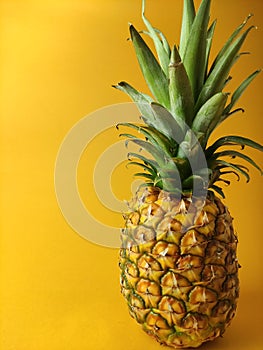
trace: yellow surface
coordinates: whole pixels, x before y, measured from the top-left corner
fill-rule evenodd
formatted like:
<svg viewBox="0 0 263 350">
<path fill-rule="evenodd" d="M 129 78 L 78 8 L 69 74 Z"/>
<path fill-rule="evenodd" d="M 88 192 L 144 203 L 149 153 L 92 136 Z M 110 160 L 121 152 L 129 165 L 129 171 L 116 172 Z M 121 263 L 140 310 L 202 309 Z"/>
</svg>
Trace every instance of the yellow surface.
<svg viewBox="0 0 263 350">
<path fill-rule="evenodd" d="M 0 0 L 1 32 L 1 108 L 1 275 L 0 322 L 1 332 L 0 345 L 2 350 L 77 350 L 90 349 L 99 350 L 110 349 L 121 350 L 160 349 L 159 345 L 145 335 L 129 316 L 123 300 L 119 292 L 117 258 L 117 250 L 96 245 L 80 237 L 65 221 L 57 205 L 54 187 L 54 166 L 59 147 L 66 133 L 84 116 L 102 107 L 129 100 L 124 95 L 111 88 L 112 84 L 124 79 L 143 90 L 145 86 L 139 72 L 130 43 L 125 40 L 128 36 L 127 23 L 131 22 L 142 29 L 140 17 L 140 0 L 34 0 Z M 256 171 L 250 170 L 254 181 L 246 185 L 243 180 L 226 189 L 227 199 L 240 238 L 239 257 L 241 265 L 241 296 L 237 316 L 224 338 L 203 347 L 203 349 L 238 349 L 257 350 L 262 348 L 261 327 L 263 323 L 262 282 L 262 179 Z M 262 67 L 263 2 L 259 0 L 220 0 L 213 3 L 213 16 L 219 19 L 215 41 L 215 49 L 223 43 L 229 33 L 251 12 L 255 14 L 252 22 L 258 25 L 258 30 L 252 32 L 244 49 L 253 55 L 243 57 L 234 71 L 233 87 L 255 69 Z M 242 105 L 246 110 L 246 114 L 233 116 L 216 134 L 237 133 L 262 141 L 262 86 L 263 78 L 261 74 L 242 98 Z M 182 1 L 148 1 L 148 12 L 153 22 L 165 32 L 170 41 L 178 42 L 179 28 Z M 99 220 L 110 225 L 120 226 L 121 218 L 104 209 L 97 199 L 90 183 L 90 174 L 81 160 L 79 174 L 80 191 L 84 202 Z M 123 178 L 125 172 L 117 167 L 114 171 L 113 178 L 116 194 L 121 199 L 129 195 L 128 181 Z M 83 156 L 92 166 L 98 156 L 96 147 L 103 150 L 103 143 L 92 147 Z M 105 133 L 106 146 L 110 136 L 116 141 L 117 137 L 114 129 Z M 257 161 L 262 163 L 262 156 L 256 152 L 249 152 Z"/>
</svg>

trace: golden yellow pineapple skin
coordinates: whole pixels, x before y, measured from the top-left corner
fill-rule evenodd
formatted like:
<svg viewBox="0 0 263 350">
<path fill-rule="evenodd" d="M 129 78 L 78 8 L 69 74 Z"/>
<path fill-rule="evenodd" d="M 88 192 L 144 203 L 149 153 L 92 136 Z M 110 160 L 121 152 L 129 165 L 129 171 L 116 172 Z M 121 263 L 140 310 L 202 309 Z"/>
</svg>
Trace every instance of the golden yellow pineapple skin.
<svg viewBox="0 0 263 350">
<path fill-rule="evenodd" d="M 178 198 L 166 192 L 154 187 L 140 189 L 129 204 L 129 211 L 126 216 L 126 224 L 122 234 L 122 247 L 120 251 L 121 291 L 127 302 L 131 316 L 138 322 L 147 333 L 162 344 L 177 348 L 198 347 L 204 342 L 214 339 L 223 334 L 235 314 L 239 292 L 238 265 L 236 252 L 237 242 L 229 212 L 220 199 L 214 196 L 209 196 L 204 201 L 190 197 Z"/>
</svg>

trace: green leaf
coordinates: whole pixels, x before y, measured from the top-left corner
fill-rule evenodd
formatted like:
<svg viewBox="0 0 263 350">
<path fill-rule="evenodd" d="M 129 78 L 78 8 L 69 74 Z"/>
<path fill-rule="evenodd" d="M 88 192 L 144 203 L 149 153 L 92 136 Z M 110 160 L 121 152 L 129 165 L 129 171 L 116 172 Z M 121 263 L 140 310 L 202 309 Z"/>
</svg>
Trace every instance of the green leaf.
<svg viewBox="0 0 263 350">
<path fill-rule="evenodd" d="M 161 130 L 167 137 L 174 140 L 179 144 L 184 138 L 184 131 L 183 131 L 181 126 L 173 116 L 170 112 L 161 105 L 155 102 L 151 103 L 151 107 L 155 116 L 155 120 L 156 120 L 155 124 L 157 130 Z M 156 124 L 158 124 L 162 127 L 157 127 L 159 126 Z"/>
<path fill-rule="evenodd" d="M 220 92 L 213 96 L 201 107 L 193 121 L 192 125 L 192 129 L 196 134 L 198 138 L 198 134 L 204 135 L 201 140 L 199 140 L 202 146 L 205 146 L 208 138 L 214 127 L 219 120 L 224 110 L 224 107 L 227 100 L 227 94 Z"/>
<path fill-rule="evenodd" d="M 169 109 L 170 105 L 168 87 L 168 81 L 166 76 L 158 62 L 150 49 L 146 43 L 142 38 L 136 29 L 131 25 L 130 30 L 131 37 L 138 61 L 147 84 L 149 87 L 156 100 L 167 108 Z"/>
<path fill-rule="evenodd" d="M 236 57 L 246 38 L 248 34 L 253 27 L 250 27 L 229 47 L 224 54 L 218 61 L 210 73 L 203 87 L 196 104 L 196 111 L 212 96 L 222 90 L 231 68 L 236 61 Z"/>
<path fill-rule="evenodd" d="M 159 29 L 155 28 L 154 28 L 155 30 L 159 35 L 163 44 L 163 46 L 168 55 L 168 57 L 170 57 L 171 51 L 170 46 L 168 42 L 168 41 L 165 36 Z"/>
<path fill-rule="evenodd" d="M 163 46 L 168 55 L 168 57 L 170 57 L 171 51 L 171 49 L 168 41 L 165 36 L 158 28 L 154 28 L 155 31 L 159 36 Z M 143 34 L 145 34 L 149 36 L 151 38 L 152 38 L 150 33 L 148 32 L 150 31 L 143 30 L 138 33 Z"/>
<path fill-rule="evenodd" d="M 234 145 L 247 146 L 251 147 L 260 151 L 263 151 L 263 146 L 260 144 L 248 138 L 242 137 L 241 136 L 229 135 L 230 136 L 225 136 L 220 138 L 217 140 L 209 147 L 207 149 L 205 152 L 207 158 L 210 158 L 219 147 L 230 145 Z"/>
<path fill-rule="evenodd" d="M 183 12 L 182 21 L 181 31 L 180 40 L 180 44 L 179 48 L 181 57 L 184 57 L 185 51 L 189 37 L 194 19 L 195 17 L 195 10 L 194 1 L 192 0 L 184 0 Z"/>
<path fill-rule="evenodd" d="M 138 91 L 129 84 L 125 82 L 121 82 L 117 84 L 119 85 L 115 85 L 111 86 L 121 91 L 126 93 L 130 98 L 140 106 L 140 104 L 144 104 L 153 102 L 153 99 L 149 96 L 146 94 L 142 93 Z"/>
<path fill-rule="evenodd" d="M 248 21 L 252 16 L 251 13 L 234 31 L 225 43 L 224 45 L 217 55 L 211 67 L 211 71 L 213 70 L 215 66 L 218 62 L 222 58 L 226 55 L 227 50 L 231 47 L 231 45 L 235 38 L 237 38 L 237 37 L 247 23 Z"/>
<path fill-rule="evenodd" d="M 154 119 L 153 111 L 152 110 L 150 106 L 150 104 L 153 100 L 151 97 L 146 94 L 142 93 L 138 91 L 129 84 L 125 82 L 121 82 L 117 84 L 119 85 L 113 85 L 113 87 L 125 93 L 135 102 L 137 107 L 142 115 L 143 115 L 150 119 Z"/>
<path fill-rule="evenodd" d="M 130 123 L 119 123 L 118 125 L 129 127 L 135 129 L 139 133 L 143 134 L 151 143 L 157 147 L 160 147 L 167 155 L 172 156 L 173 156 L 173 154 L 177 148 L 177 146 L 164 135 L 154 128 L 149 127 L 141 125 L 138 125 Z M 120 136 L 125 136 L 125 134 L 120 134 Z"/>
<path fill-rule="evenodd" d="M 206 54 L 206 60 L 205 67 L 206 65 L 205 71 L 207 76 L 209 60 L 212 44 L 212 42 L 214 35 L 215 29 L 217 21 L 215 20 L 214 20 L 208 30 L 207 37 Z"/>
<path fill-rule="evenodd" d="M 144 183 L 143 183 L 139 185 L 139 189 L 143 187 L 153 187 L 154 185 L 154 183 L 152 182 L 146 182 Z"/>
<path fill-rule="evenodd" d="M 242 168 L 246 168 L 241 165 L 228 162 L 225 161 L 221 159 L 219 159 L 214 163 L 216 164 L 218 169 L 227 168 L 231 168 L 235 171 L 239 173 L 245 177 L 248 183 L 250 181 L 250 177 L 249 174 Z"/>
<path fill-rule="evenodd" d="M 131 157 L 133 158 L 137 158 L 144 162 L 145 164 L 150 166 L 153 170 L 154 171 L 157 173 L 158 172 L 157 170 L 158 164 L 155 160 L 149 159 L 144 156 L 143 155 L 132 152 L 130 152 L 129 151 L 128 156 L 129 161 Z"/>
<path fill-rule="evenodd" d="M 171 157 L 164 152 L 161 148 L 148 142 L 141 139 L 135 138 L 131 138 L 130 140 L 126 140 L 136 144 L 149 153 L 150 153 L 157 162 L 160 167 L 165 166 L 166 166 L 169 164 L 174 166 L 174 163 Z"/>
<path fill-rule="evenodd" d="M 162 148 L 168 152 L 169 154 L 174 155 L 176 154 L 178 148 L 178 144 L 177 143 L 174 139 L 170 139 L 166 136 L 160 131 L 150 126 L 146 127 L 145 128 L 152 136 L 161 147 Z"/>
<path fill-rule="evenodd" d="M 191 188 L 192 190 L 193 186 L 195 189 L 201 188 L 199 189 L 203 189 L 205 185 L 204 181 L 202 177 L 198 175 L 192 175 L 183 181 L 183 189 L 187 189 Z"/>
<path fill-rule="evenodd" d="M 257 70 L 254 72 L 244 80 L 241 84 L 235 91 L 232 96 L 230 104 L 226 107 L 223 114 L 226 115 L 229 113 L 234 106 L 245 90 L 254 79 L 261 71 L 262 70 Z"/>
<path fill-rule="evenodd" d="M 145 177 L 146 178 L 154 181 L 155 180 L 151 174 L 144 173 L 142 172 L 138 172 L 140 173 L 135 173 L 134 176 L 139 177 Z"/>
<path fill-rule="evenodd" d="M 244 154 L 237 151 L 231 150 L 227 150 L 223 151 L 215 153 L 214 154 L 211 158 L 216 159 L 227 156 L 234 158 L 238 157 L 248 162 L 253 166 L 263 175 L 263 171 L 261 169 L 251 158 Z"/>
<path fill-rule="evenodd" d="M 142 0 L 142 18 L 145 24 L 154 43 L 155 47 L 159 60 L 161 67 L 164 72 L 168 77 L 168 71 L 169 61 L 170 59 L 167 52 L 164 47 L 162 42 L 159 37 L 156 31 L 148 20 L 145 16 L 145 0 Z"/>
<path fill-rule="evenodd" d="M 152 173 L 152 176 L 153 178 L 157 176 L 157 172 L 152 168 L 151 167 L 144 164 L 145 163 L 134 162 L 136 161 L 131 161 L 126 165 L 135 165 L 143 168 L 144 171 L 148 171 L 151 175 Z"/>
<path fill-rule="evenodd" d="M 224 179 L 220 177 L 215 181 L 218 182 L 222 182 L 228 186 L 229 186 L 231 182 L 228 180 Z"/>
<path fill-rule="evenodd" d="M 237 177 L 237 181 L 240 181 L 240 176 L 236 171 L 230 170 L 228 171 L 220 171 L 220 176 L 223 175 L 233 174 Z"/>
<path fill-rule="evenodd" d="M 171 112 L 177 121 L 181 126 L 184 131 L 185 127 L 185 123 L 190 126 L 192 122 L 194 110 L 194 99 L 192 90 L 190 82 L 184 66 L 181 60 L 179 53 L 175 45 L 172 51 L 171 58 L 169 69 L 169 91 L 171 108 Z"/>
<path fill-rule="evenodd" d="M 210 186 L 210 188 L 211 188 L 216 192 L 223 198 L 225 198 L 224 192 L 223 192 L 222 188 L 213 184 L 213 185 Z"/>
<path fill-rule="evenodd" d="M 162 184 L 165 190 L 175 192 L 179 190 L 181 185 L 180 174 L 178 170 L 177 166 L 174 160 L 174 158 L 168 157 L 164 154 L 161 149 L 159 149 L 148 142 L 140 139 L 131 139 L 130 141 L 136 144 L 153 156 L 153 157 L 157 162 L 158 166 L 157 167 L 157 175 L 161 178 Z"/>
<path fill-rule="evenodd" d="M 177 156 L 178 157 L 186 159 L 192 164 L 190 165 L 195 167 L 195 169 L 199 168 L 200 162 L 200 155 L 203 156 L 203 150 L 194 132 L 190 129 L 186 133 L 184 141 L 179 145 Z"/>
<path fill-rule="evenodd" d="M 176 121 L 174 117 L 163 107 L 155 103 L 149 103 L 153 100 L 147 95 L 143 94 L 139 92 L 126 82 L 122 82 L 115 86 L 114 87 L 126 93 L 131 97 L 138 107 L 139 111 L 141 112 L 143 121 L 148 125 L 152 127 L 157 130 L 161 131 L 168 139 L 177 141 L 175 137 L 180 135 L 179 139 L 183 138 L 181 127 Z"/>
<path fill-rule="evenodd" d="M 192 25 L 191 31 L 189 36 L 184 54 L 182 57 L 185 68 L 189 77 L 192 88 L 193 94 L 196 101 L 201 90 L 203 86 L 205 77 L 206 61 L 207 30 L 209 19 L 210 8 L 211 0 L 203 0 L 199 8 L 195 18 Z"/>
<path fill-rule="evenodd" d="M 118 136 L 122 137 L 131 138 L 138 138 L 136 136 L 131 134 L 126 133 L 122 133 Z"/>
<path fill-rule="evenodd" d="M 156 144 L 158 146 L 160 144 L 153 136 L 152 138 L 152 134 L 148 132 L 144 126 L 139 126 L 135 124 L 129 123 L 122 123 L 118 124 L 120 125 L 132 128 L 136 130 L 139 133 L 143 134 L 152 144 Z M 123 133 L 122 133 L 118 136 L 125 136 L 130 137 L 129 134 Z M 138 137 L 133 136 L 136 138 Z"/>
</svg>

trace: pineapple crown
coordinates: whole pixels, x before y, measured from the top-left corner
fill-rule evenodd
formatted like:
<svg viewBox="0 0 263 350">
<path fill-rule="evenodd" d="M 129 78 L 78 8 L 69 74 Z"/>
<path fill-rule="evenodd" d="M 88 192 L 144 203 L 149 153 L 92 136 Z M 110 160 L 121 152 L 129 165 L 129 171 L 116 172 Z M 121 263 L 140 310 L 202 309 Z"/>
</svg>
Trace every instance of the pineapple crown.
<svg viewBox="0 0 263 350">
<path fill-rule="evenodd" d="M 204 190 L 211 189 L 224 197 L 223 189 L 219 186 L 217 182 L 230 183 L 224 176 L 232 172 L 239 178 L 241 174 L 249 181 L 248 168 L 242 164 L 226 160 L 225 157 L 244 160 L 262 172 L 261 168 L 248 156 L 242 152 L 221 146 L 241 146 L 241 151 L 247 146 L 263 151 L 263 146 L 250 139 L 234 135 L 221 137 L 208 147 L 209 138 L 214 129 L 230 116 L 243 109 L 234 107 L 244 91 L 261 70 L 256 70 L 241 83 L 232 95 L 223 91 L 230 78 L 229 74 L 231 69 L 242 54 L 241 49 L 246 37 L 254 26 L 245 27 L 251 15 L 232 33 L 217 55 L 214 61 L 210 64 L 210 53 L 216 25 L 216 20 L 209 24 L 211 0 L 202 0 L 197 13 L 193 0 L 184 0 L 184 5 L 181 30 L 180 45 L 171 47 L 163 33 L 159 30 L 153 27 L 145 15 L 145 1 L 142 0 L 142 19 L 148 31 L 139 32 L 130 24 L 131 39 L 143 75 L 153 97 L 138 91 L 128 83 L 122 81 L 114 87 L 126 93 L 136 104 L 141 114 L 143 124 L 124 123 L 120 125 L 136 130 L 136 135 L 125 133 L 120 135 L 127 137 L 127 142 L 133 142 L 149 154 L 150 158 L 141 153 L 129 153 L 130 163 L 140 167 L 144 170 L 134 175 L 146 178 L 145 185 L 155 186 L 170 192 L 187 194 L 192 193 L 194 187 Z M 142 33 L 150 37 L 154 43 L 156 56 L 142 38 Z"/>
</svg>

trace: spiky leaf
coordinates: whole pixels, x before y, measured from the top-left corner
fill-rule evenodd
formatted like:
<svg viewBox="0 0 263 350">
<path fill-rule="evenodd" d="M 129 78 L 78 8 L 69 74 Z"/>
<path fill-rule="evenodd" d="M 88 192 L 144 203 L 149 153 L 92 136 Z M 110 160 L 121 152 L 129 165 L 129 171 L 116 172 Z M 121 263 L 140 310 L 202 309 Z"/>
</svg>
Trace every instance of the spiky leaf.
<svg viewBox="0 0 263 350">
<path fill-rule="evenodd" d="M 207 38 L 206 53 L 205 68 L 206 76 L 207 74 L 209 61 L 212 44 L 212 42 L 214 35 L 215 29 L 217 21 L 215 19 L 209 28 L 207 34 Z"/>
<path fill-rule="evenodd" d="M 182 21 L 179 50 L 181 57 L 184 57 L 185 52 L 186 48 L 189 38 L 192 26 L 195 16 L 195 10 L 194 1 L 192 0 L 184 0 L 183 14 Z"/>
<path fill-rule="evenodd" d="M 202 88 L 204 83 L 206 64 L 206 51 L 207 29 L 208 25 L 210 8 L 211 0 L 203 0 L 199 8 L 192 25 L 190 34 L 188 39 L 187 44 L 183 57 L 183 62 L 184 64 L 191 83 L 193 94 L 196 100 Z"/>
<path fill-rule="evenodd" d="M 222 157 L 228 156 L 232 158 L 236 158 L 237 157 L 242 159 L 246 161 L 252 165 L 254 167 L 263 175 L 263 173 L 260 167 L 248 156 L 244 154 L 237 151 L 231 150 L 224 150 L 226 151 L 217 152 L 213 154 L 212 159 L 218 159 Z"/>
<path fill-rule="evenodd" d="M 233 42 L 238 36 L 241 32 L 243 28 L 244 28 L 248 21 L 252 16 L 251 13 L 234 31 L 230 36 L 221 49 L 217 55 L 212 65 L 211 66 L 211 71 L 213 70 L 218 61 L 224 57 L 231 46 Z"/>
<path fill-rule="evenodd" d="M 204 146 L 206 145 L 207 139 L 213 128 L 217 123 L 222 115 L 227 99 L 227 94 L 220 92 L 213 96 L 201 107 L 196 116 L 192 124 L 192 128 L 194 132 L 198 135 L 196 136 L 203 135 L 200 140 L 201 145 Z"/>
<path fill-rule="evenodd" d="M 250 27 L 227 49 L 222 57 L 218 61 L 209 75 L 203 87 L 197 102 L 196 105 L 196 112 L 209 98 L 222 90 L 231 68 L 235 62 L 237 55 L 245 40 L 248 34 L 253 27 Z"/>
<path fill-rule="evenodd" d="M 242 147 L 247 146 L 256 149 L 260 151 L 263 151 L 263 146 L 260 144 L 248 138 L 243 137 L 234 135 L 228 135 L 230 136 L 225 136 L 220 138 L 213 143 L 210 147 L 209 146 L 205 152 L 205 153 L 207 157 L 211 157 L 215 152 L 217 149 L 223 146 L 232 145 L 238 145 Z"/>
<path fill-rule="evenodd" d="M 190 82 L 183 63 L 175 45 L 174 45 L 171 56 L 171 60 L 169 66 L 169 92 L 171 107 L 171 112 L 175 117 L 178 122 L 182 125 L 183 129 L 185 128 L 185 123 L 190 126 L 192 122 L 194 110 L 194 99 L 192 90 Z"/>
<path fill-rule="evenodd" d="M 154 96 L 158 102 L 164 106 L 169 109 L 170 105 L 168 89 L 168 81 L 166 76 L 158 62 L 150 49 L 146 43 L 135 28 L 131 24 L 130 29 L 131 38 L 136 52 L 137 58 L 143 74 L 149 88 Z"/>
<path fill-rule="evenodd" d="M 219 159 L 215 161 L 214 164 L 218 170 L 225 168 L 230 168 L 234 170 L 234 171 L 231 172 L 237 172 L 244 176 L 246 179 L 248 183 L 250 179 L 250 178 L 249 174 L 245 171 L 243 166 L 239 164 L 235 164 L 231 162 L 228 162 L 224 160 L 220 159 Z"/>
<path fill-rule="evenodd" d="M 155 116 L 156 120 L 160 121 L 161 125 L 162 123 L 162 128 L 156 130 L 163 130 L 164 134 L 178 143 L 179 143 L 183 140 L 184 136 L 184 131 L 181 126 L 173 116 L 170 112 L 161 105 L 156 103 L 151 103 L 151 106 Z"/>
<path fill-rule="evenodd" d="M 142 3 L 142 18 L 145 24 L 154 43 L 157 54 L 159 59 L 160 65 L 165 74 L 168 76 L 168 67 L 170 58 L 165 48 L 156 31 L 153 27 L 150 22 L 145 16 L 145 0 L 143 0 Z"/>
<path fill-rule="evenodd" d="M 227 115 L 232 109 L 243 93 L 249 85 L 254 79 L 261 71 L 262 70 L 257 70 L 254 72 L 245 79 L 235 91 L 232 95 L 230 104 L 226 107 L 224 111 L 224 115 L 228 116 Z"/>
</svg>

